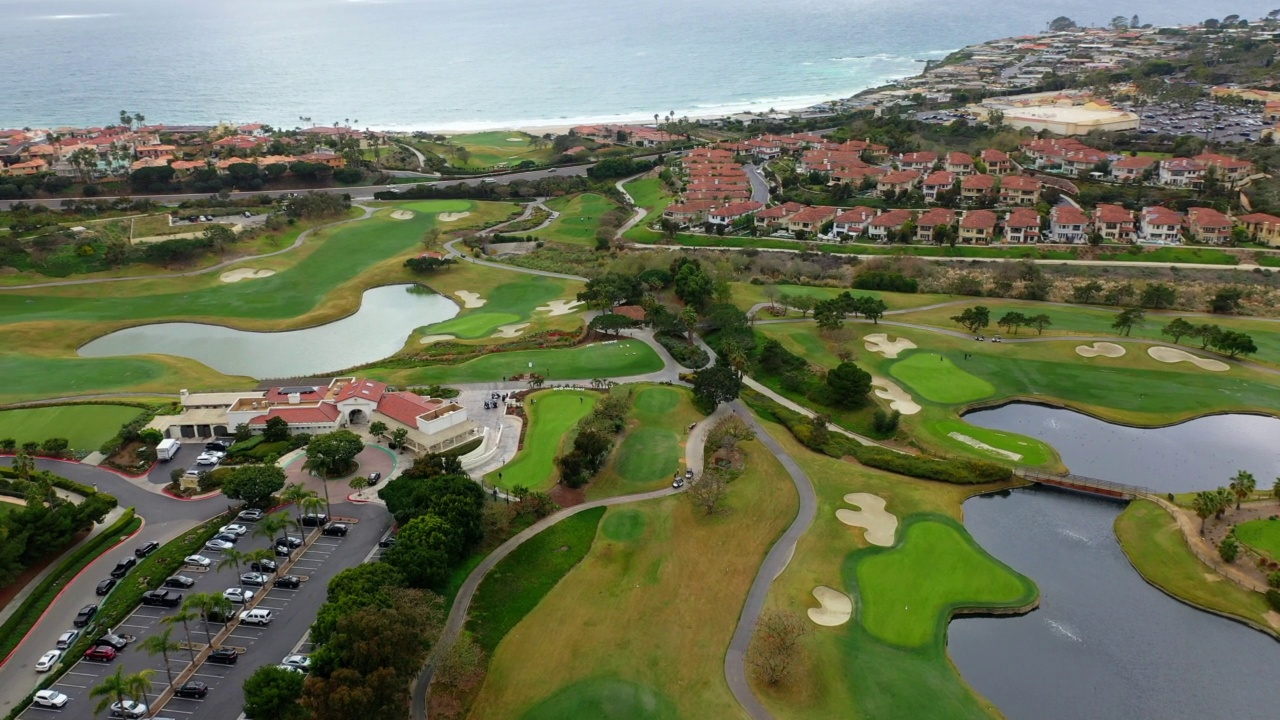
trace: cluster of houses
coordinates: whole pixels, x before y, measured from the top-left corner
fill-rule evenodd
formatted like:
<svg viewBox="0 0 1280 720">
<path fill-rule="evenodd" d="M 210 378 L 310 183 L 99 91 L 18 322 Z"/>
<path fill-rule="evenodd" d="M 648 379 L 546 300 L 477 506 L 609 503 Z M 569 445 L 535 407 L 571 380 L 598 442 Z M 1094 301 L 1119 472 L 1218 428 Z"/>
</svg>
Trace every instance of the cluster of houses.
<svg viewBox="0 0 1280 720">
<path fill-rule="evenodd" d="M 1025 167 L 1056 173 L 1072 177 L 1103 177 L 1117 182 L 1150 184 L 1173 188 L 1199 189 L 1211 177 L 1223 186 L 1231 188 L 1241 187 L 1252 177 L 1253 163 L 1224 155 L 1206 152 L 1190 158 L 1175 157 L 1162 159 L 1148 156 L 1127 156 L 1110 154 L 1088 146 L 1073 138 L 1029 140 L 1022 144 L 1023 163 Z"/>
<path fill-rule="evenodd" d="M 301 161 L 339 168 L 345 166 L 345 159 L 328 146 L 330 138 L 365 137 L 359 131 L 342 127 L 317 127 L 301 129 L 293 136 L 273 135 L 270 128 L 261 124 L 248 124 L 240 126 L 162 125 L 135 127 L 124 125 L 90 128 L 22 129 L 0 130 L 0 176 L 17 177 L 51 173 L 66 177 L 95 178 L 119 177 L 142 168 L 169 166 L 180 175 L 209 168 L 225 173 L 233 163 L 250 163 L 263 167 Z M 269 154 L 268 150 L 282 145 L 292 154 Z"/>
<path fill-rule="evenodd" d="M 597 125 L 581 125 L 571 128 L 572 134 L 607 144 L 628 144 L 638 147 L 652 147 L 666 143 L 680 142 L 686 138 L 656 128 L 633 124 L 599 124 Z"/>
</svg>

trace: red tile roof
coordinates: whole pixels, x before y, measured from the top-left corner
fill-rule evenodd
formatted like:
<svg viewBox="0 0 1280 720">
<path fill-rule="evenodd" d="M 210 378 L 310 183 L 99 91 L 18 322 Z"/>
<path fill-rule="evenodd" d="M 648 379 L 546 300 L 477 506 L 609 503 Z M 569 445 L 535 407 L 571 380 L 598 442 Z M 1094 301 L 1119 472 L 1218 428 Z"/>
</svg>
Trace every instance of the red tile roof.
<svg viewBox="0 0 1280 720">
<path fill-rule="evenodd" d="M 1242 216 L 1237 218 L 1241 223 L 1248 224 L 1280 224 L 1280 217 L 1264 213 L 1254 213 Z"/>
<path fill-rule="evenodd" d="M 1151 157 L 1143 156 L 1137 156 L 1133 157 L 1125 157 L 1112 163 L 1112 169 L 1144 170 L 1150 167 L 1156 163 L 1156 159 Z"/>
<path fill-rule="evenodd" d="M 960 152 L 949 152 L 946 157 L 946 165 L 973 165 L 974 163 L 973 158 L 968 154 Z"/>
<path fill-rule="evenodd" d="M 756 214 L 756 218 L 769 219 L 782 219 L 803 210 L 806 206 L 799 203 L 792 202 L 788 202 L 781 205 L 771 207 L 761 211 Z"/>
<path fill-rule="evenodd" d="M 899 227 L 911 220 L 912 216 L 910 211 L 903 209 L 893 209 L 878 215 L 870 221 L 870 225 L 876 227 L 883 227 L 894 228 Z"/>
<path fill-rule="evenodd" d="M 1094 215 L 1094 223 L 1119 223 L 1121 224 L 1133 222 L 1133 216 L 1131 212 L 1124 208 L 1113 204 L 1100 204 L 1095 208 Z"/>
<path fill-rule="evenodd" d="M 753 201 L 747 201 L 745 202 L 733 203 L 710 212 L 710 214 L 723 217 L 737 217 L 757 211 L 763 207 L 761 203 Z"/>
<path fill-rule="evenodd" d="M 980 155 L 981 159 L 986 163 L 1006 162 L 1009 160 L 1009 156 L 1005 153 L 995 149 L 989 148 L 983 150 Z"/>
<path fill-rule="evenodd" d="M 323 386 L 306 386 L 274 387 L 265 392 L 264 399 L 270 404 L 289 404 L 289 393 L 283 391 L 288 390 L 296 392 L 300 389 L 309 389 L 310 391 L 298 392 L 301 402 L 316 402 L 324 398 L 327 393 L 327 388 Z"/>
<path fill-rule="evenodd" d="M 888 173 L 879 178 L 877 182 L 895 185 L 913 183 L 920 178 L 920 173 L 909 170 L 903 170 Z"/>
<path fill-rule="evenodd" d="M 1188 209 L 1187 214 L 1189 219 L 1200 227 L 1216 228 L 1223 227 L 1231 228 L 1231 221 L 1226 215 L 1212 208 L 1198 207 L 1193 207 Z"/>
<path fill-rule="evenodd" d="M 409 426 L 416 426 L 418 416 L 436 410 L 445 404 L 443 400 L 425 398 L 410 392 L 388 392 L 384 394 L 377 408 L 378 412 Z"/>
<path fill-rule="evenodd" d="M 800 211 L 786 219 L 790 223 L 801 223 L 820 224 L 825 222 L 834 218 L 838 212 L 837 208 L 824 206 L 813 206 Z"/>
<path fill-rule="evenodd" d="M 358 379 L 342 387 L 334 399 L 337 403 L 354 398 L 366 399 L 376 403 L 380 400 L 387 389 L 387 384 L 367 379 Z"/>
<path fill-rule="evenodd" d="M 948 171 L 937 171 L 930 174 L 923 179 L 923 187 L 942 186 L 950 186 L 956 181 L 956 175 Z"/>
<path fill-rule="evenodd" d="M 1051 209 L 1051 218 L 1054 223 L 1062 225 L 1085 225 L 1089 224 L 1089 217 L 1083 213 L 1080 209 L 1070 205 L 1059 205 Z"/>
<path fill-rule="evenodd" d="M 903 154 L 900 157 L 900 162 L 904 164 L 932 164 L 936 162 L 938 158 L 937 153 L 929 151 L 916 152 Z"/>
<path fill-rule="evenodd" d="M 941 208 L 935 208 L 929 210 L 921 215 L 917 221 L 917 227 L 933 227 L 939 225 L 949 225 L 955 223 L 955 212 L 949 209 Z"/>
<path fill-rule="evenodd" d="M 265 425 L 268 419 L 272 417 L 279 417 L 291 424 L 308 424 L 332 422 L 337 419 L 340 413 L 336 405 L 328 402 L 310 406 L 279 406 L 271 408 L 266 414 L 257 416 L 251 419 L 248 424 L 252 426 Z"/>
<path fill-rule="evenodd" d="M 997 217 L 995 213 L 989 210 L 974 210 L 966 213 L 959 224 L 962 229 L 991 229 L 995 227 L 997 223 Z"/>
<path fill-rule="evenodd" d="M 1000 180 L 1002 190 L 1034 191 L 1039 190 L 1041 182 L 1035 178 L 1018 175 L 1008 175 Z"/>
<path fill-rule="evenodd" d="M 1040 225 L 1040 216 L 1038 212 L 1031 208 L 1018 208 L 1010 212 L 1004 223 L 1006 227 L 1015 227 L 1024 228 L 1033 227 L 1038 228 Z"/>
<path fill-rule="evenodd" d="M 961 182 L 962 189 L 969 190 L 990 190 L 994 188 L 996 183 L 996 177 L 985 174 L 976 174 L 964 177 Z"/>
<path fill-rule="evenodd" d="M 877 215 L 877 210 L 873 208 L 865 206 L 859 206 L 842 211 L 835 219 L 835 223 L 850 223 L 861 224 L 869 221 Z"/>
<path fill-rule="evenodd" d="M 1147 224 L 1156 225 L 1182 225 L 1183 221 L 1183 214 L 1161 206 L 1151 206 L 1143 209 L 1142 214 L 1144 220 Z"/>
</svg>

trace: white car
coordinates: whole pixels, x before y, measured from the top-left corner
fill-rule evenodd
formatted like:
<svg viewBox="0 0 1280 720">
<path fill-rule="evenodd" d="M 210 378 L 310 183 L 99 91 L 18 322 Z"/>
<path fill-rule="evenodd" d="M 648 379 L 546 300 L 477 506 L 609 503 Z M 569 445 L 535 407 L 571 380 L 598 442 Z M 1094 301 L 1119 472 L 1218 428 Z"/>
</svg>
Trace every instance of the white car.
<svg viewBox="0 0 1280 720">
<path fill-rule="evenodd" d="M 60 635 L 55 645 L 56 648 L 60 650 L 65 650 L 70 647 L 73 642 L 80 636 L 80 630 L 69 630 Z"/>
<path fill-rule="evenodd" d="M 58 663 L 63 653 L 59 650 L 50 650 L 43 655 L 37 662 L 35 666 L 35 670 L 42 673 L 50 670 Z"/>
<path fill-rule="evenodd" d="M 240 580 L 241 584 L 251 586 L 265 586 L 270 580 L 269 576 L 260 572 L 249 572 L 241 575 Z"/>
<path fill-rule="evenodd" d="M 39 690 L 34 697 L 34 704 L 41 707 L 63 708 L 69 700 L 68 696 L 54 690 Z"/>
<path fill-rule="evenodd" d="M 196 465 L 216 465 L 222 458 L 219 454 L 206 452 L 198 456 L 196 461 Z"/>
<path fill-rule="evenodd" d="M 243 536 L 247 534 L 248 530 L 246 526 L 239 524 L 230 524 L 220 528 L 218 533 L 229 533 L 238 536 Z"/>
<path fill-rule="evenodd" d="M 244 604 L 252 600 L 254 596 L 254 592 L 240 588 L 229 588 L 222 593 L 224 598 L 234 603 Z"/>
<path fill-rule="evenodd" d="M 212 561 L 208 558 L 201 555 L 192 555 L 184 558 L 184 563 L 189 566 L 208 567 L 212 564 Z"/>
<path fill-rule="evenodd" d="M 120 717 L 133 719 L 142 718 L 147 714 L 148 708 L 146 704 L 131 700 L 123 700 L 125 701 L 112 703 L 110 706 L 110 717 Z"/>
<path fill-rule="evenodd" d="M 235 548 L 234 544 L 228 541 L 214 538 L 205 543 L 204 548 L 211 550 L 220 551 L 229 550 Z"/>
<path fill-rule="evenodd" d="M 299 654 L 292 654 L 285 657 L 281 662 L 282 665 L 297 668 L 305 671 L 309 671 L 311 660 L 310 656 Z"/>
<path fill-rule="evenodd" d="M 301 674 L 308 672 L 298 667 L 282 664 L 276 665 L 279 669 Z"/>
</svg>

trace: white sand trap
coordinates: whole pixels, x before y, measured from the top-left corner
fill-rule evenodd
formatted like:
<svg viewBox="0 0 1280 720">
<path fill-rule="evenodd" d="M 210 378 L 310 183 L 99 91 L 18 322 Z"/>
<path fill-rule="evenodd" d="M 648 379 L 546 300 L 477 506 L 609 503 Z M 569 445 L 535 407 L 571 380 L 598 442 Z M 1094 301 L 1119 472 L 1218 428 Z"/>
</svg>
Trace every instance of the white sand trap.
<svg viewBox="0 0 1280 720">
<path fill-rule="evenodd" d="M 885 500 L 875 495 L 867 493 L 851 493 L 844 496 L 843 502 L 859 507 L 859 510 L 840 509 L 836 511 L 837 518 L 847 525 L 864 528 L 867 541 L 872 544 L 885 547 L 892 546 L 898 522 L 896 516 L 884 510 Z"/>
<path fill-rule="evenodd" d="M 919 413 L 922 409 L 905 390 L 891 381 L 883 378 L 873 377 L 872 384 L 875 388 L 876 396 L 890 401 L 890 408 L 897 411 L 903 415 L 913 415 Z"/>
<path fill-rule="evenodd" d="M 1017 453 L 994 447 L 975 438 L 954 431 L 947 434 L 952 438 L 969 446 L 982 451 L 1013 461 L 1019 461 L 1023 456 Z"/>
<path fill-rule="evenodd" d="M 442 222 L 454 222 L 470 216 L 471 212 L 463 211 L 465 212 L 449 213 L 442 213 L 438 214 L 437 219 Z"/>
<path fill-rule="evenodd" d="M 497 332 L 492 335 L 493 338 L 512 338 L 520 336 L 524 328 L 528 327 L 531 323 L 522 323 L 506 325 L 499 327 Z"/>
<path fill-rule="evenodd" d="M 461 290 L 453 293 L 464 301 L 464 308 L 478 308 L 484 306 L 488 302 L 477 293 Z"/>
<path fill-rule="evenodd" d="M 425 336 L 419 340 L 420 344 L 430 344 L 446 340 L 452 340 L 456 339 L 456 336 L 445 334 L 441 334 L 439 335 L 433 335 Z"/>
<path fill-rule="evenodd" d="M 897 358 L 900 353 L 906 350 L 918 348 L 916 344 L 904 337 L 890 342 L 886 333 L 877 333 L 864 336 L 865 348 L 870 351 L 880 353 L 887 358 Z"/>
<path fill-rule="evenodd" d="M 1122 356 L 1126 354 L 1125 348 L 1114 343 L 1106 342 L 1096 342 L 1090 346 L 1083 345 L 1075 347 L 1075 352 L 1079 355 L 1085 357 L 1097 357 L 1099 356 L 1113 358 Z"/>
<path fill-rule="evenodd" d="M 841 625 L 847 622 L 852 615 L 853 605 L 851 598 L 843 593 L 825 586 L 818 586 L 813 589 L 812 593 L 822 607 L 808 609 L 808 615 L 813 623 L 823 626 L 832 627 Z"/>
<path fill-rule="evenodd" d="M 518 143 L 524 142 L 524 138 L 518 137 L 512 137 L 506 139 L 507 142 L 511 142 Z"/>
<path fill-rule="evenodd" d="M 1165 363 L 1191 362 L 1201 369 L 1218 372 L 1228 371 L 1229 367 L 1226 363 L 1216 360 L 1200 357 L 1179 349 L 1157 346 L 1148 349 L 1148 354 L 1157 361 Z"/>
<path fill-rule="evenodd" d="M 248 268 L 241 268 L 224 272 L 218 278 L 225 283 L 234 283 L 242 280 L 253 279 L 259 279 L 269 277 L 275 274 L 275 271 L 266 269 L 257 270 Z"/>
<path fill-rule="evenodd" d="M 583 301 L 573 300 L 555 300 L 550 302 L 546 305 L 535 308 L 535 311 L 547 311 L 549 317 L 553 317 L 568 314 L 575 311 L 576 307 L 583 304 Z"/>
<path fill-rule="evenodd" d="M 390 213 L 390 218 L 397 220 L 407 220 L 413 218 L 415 214 L 411 211 L 405 210 L 395 210 Z"/>
</svg>

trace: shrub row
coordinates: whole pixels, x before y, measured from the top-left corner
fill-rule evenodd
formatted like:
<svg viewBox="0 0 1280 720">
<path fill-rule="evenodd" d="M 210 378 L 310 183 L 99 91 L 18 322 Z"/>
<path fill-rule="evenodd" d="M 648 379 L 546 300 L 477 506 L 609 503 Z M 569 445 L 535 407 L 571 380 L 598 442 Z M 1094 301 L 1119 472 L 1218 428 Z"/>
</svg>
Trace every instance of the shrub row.
<svg viewBox="0 0 1280 720">
<path fill-rule="evenodd" d="M 659 334 L 654 337 L 672 356 L 682 366 L 692 369 L 699 369 L 704 367 L 711 361 L 706 352 L 699 345 L 691 345 L 682 338 L 664 334 Z"/>
</svg>

